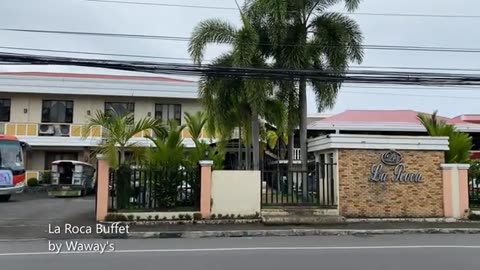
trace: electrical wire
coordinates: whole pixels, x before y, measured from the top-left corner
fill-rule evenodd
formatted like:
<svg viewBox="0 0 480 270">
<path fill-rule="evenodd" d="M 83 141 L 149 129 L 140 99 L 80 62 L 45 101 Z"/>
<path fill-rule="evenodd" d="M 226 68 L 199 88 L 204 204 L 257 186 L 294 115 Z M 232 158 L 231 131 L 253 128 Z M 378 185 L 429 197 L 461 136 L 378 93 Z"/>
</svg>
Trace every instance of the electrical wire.
<svg viewBox="0 0 480 270">
<path fill-rule="evenodd" d="M 91 36 L 108 37 L 123 38 L 146 39 L 155 39 L 179 42 L 189 42 L 191 38 L 187 37 L 176 36 L 156 35 L 144 35 L 136 34 L 114 33 L 90 32 L 69 31 L 51 30 L 30 29 L 8 28 L 0 28 L 1 31 L 21 32 L 32 33 L 55 34 L 72 35 Z M 462 53 L 480 53 L 480 48 L 462 48 L 448 47 L 426 46 L 400 45 L 384 45 L 369 44 L 360 46 L 365 49 L 370 50 L 408 51 L 437 52 Z M 285 43 L 279 45 L 289 47 L 297 47 L 302 45 Z M 260 43 L 257 45 L 272 45 L 268 43 Z"/>
<path fill-rule="evenodd" d="M 57 53 L 78 54 L 91 55 L 106 56 L 125 57 L 138 58 L 159 59 L 174 60 L 189 61 L 193 60 L 189 58 L 173 57 L 169 57 L 149 55 L 126 54 L 108 53 L 91 52 L 83 51 L 61 50 L 32 48 L 18 47 L 0 46 L 0 49 L 16 50 L 23 51 L 29 51 L 50 52 Z M 205 62 L 209 62 L 211 60 L 205 60 Z"/>
<path fill-rule="evenodd" d="M 241 78 L 271 80 L 296 80 L 302 77 L 306 77 L 312 80 L 330 83 L 380 84 L 397 85 L 445 86 L 480 86 L 480 74 L 474 74 L 430 73 L 424 72 L 405 72 L 379 71 L 365 70 L 349 71 L 344 74 L 340 74 L 322 70 L 295 70 L 291 69 L 224 67 L 223 66 L 179 64 L 155 62 L 129 61 L 107 60 L 75 58 L 58 57 L 4 53 L 0 53 L 0 62 L 17 63 L 37 65 L 61 65 L 106 68 L 121 70 L 144 72 L 159 74 L 191 75 L 196 76 L 210 76 L 237 79 Z"/>
<path fill-rule="evenodd" d="M 133 58 L 160 59 L 171 60 L 188 61 L 192 62 L 192 58 L 172 57 L 149 55 L 129 54 L 109 53 L 105 53 L 85 51 L 62 50 L 52 49 L 32 48 L 22 47 L 4 46 L 0 46 L 0 49 L 4 49 L 22 51 L 27 51 L 50 52 L 56 53 L 75 54 L 93 55 L 104 56 L 126 57 Z M 464 71 L 473 72 L 475 71 L 480 72 L 480 69 L 472 68 L 459 68 L 447 67 L 443 68 L 433 67 L 414 67 L 402 66 L 404 67 L 396 66 L 373 66 L 356 65 L 348 67 L 353 70 L 358 69 L 381 69 L 404 70 L 424 70 L 447 71 Z M 207 63 L 213 60 L 207 60 L 202 61 Z"/>
<path fill-rule="evenodd" d="M 410 17 L 433 18 L 446 18 L 453 19 L 451 18 L 463 19 L 480 19 L 480 15 L 463 15 L 441 14 L 426 14 L 418 13 L 414 14 L 404 13 L 382 13 L 360 12 L 351 13 L 345 12 L 338 12 L 345 15 L 360 16 L 371 16 L 394 17 Z M 90 2 L 94 2 L 116 4 L 140 5 L 153 6 L 184 8 L 202 9 L 223 10 L 227 10 L 238 11 L 237 7 L 210 6 L 197 5 L 177 4 L 160 3 L 130 1 L 112 0 L 84 0 Z"/>
</svg>

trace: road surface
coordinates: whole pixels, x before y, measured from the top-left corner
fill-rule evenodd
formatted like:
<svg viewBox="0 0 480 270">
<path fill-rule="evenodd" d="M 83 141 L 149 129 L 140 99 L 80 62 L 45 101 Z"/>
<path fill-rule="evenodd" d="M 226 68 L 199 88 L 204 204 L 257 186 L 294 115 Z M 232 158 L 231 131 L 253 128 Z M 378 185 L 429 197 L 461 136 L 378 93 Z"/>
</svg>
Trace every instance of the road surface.
<svg viewBox="0 0 480 270">
<path fill-rule="evenodd" d="M 95 224 L 95 196 L 91 195 L 86 197 L 62 198 L 51 198 L 45 193 L 26 194 L 14 195 L 9 202 L 0 202 L 0 239 L 24 239 L 43 238 L 48 237 L 46 231 L 50 225 L 70 223 L 80 225 Z"/>
<path fill-rule="evenodd" d="M 354 237 L 314 237 L 248 238 L 185 239 L 119 240 L 95 240 L 89 239 L 79 240 L 83 243 L 103 243 L 107 241 L 114 244 L 115 251 L 102 254 L 96 253 L 67 253 L 63 252 L 58 255 L 48 251 L 48 241 L 0 242 L 0 268 L 11 270 L 57 270 L 70 269 L 74 270 L 97 269 L 110 269 L 123 270 L 140 269 L 144 270 L 153 269 L 183 270 L 188 269 L 202 270 L 223 269 L 241 270 L 250 269 L 264 269 L 287 270 L 297 269 L 360 270 L 399 270 L 412 269 L 431 270 L 480 269 L 480 235 L 391 235 L 389 236 Z"/>
</svg>

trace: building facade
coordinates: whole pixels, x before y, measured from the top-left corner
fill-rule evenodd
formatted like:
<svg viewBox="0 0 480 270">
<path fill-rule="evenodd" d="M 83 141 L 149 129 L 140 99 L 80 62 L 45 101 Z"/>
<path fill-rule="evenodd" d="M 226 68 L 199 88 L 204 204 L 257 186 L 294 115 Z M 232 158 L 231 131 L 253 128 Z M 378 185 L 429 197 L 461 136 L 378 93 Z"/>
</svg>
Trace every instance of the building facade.
<svg viewBox="0 0 480 270">
<path fill-rule="evenodd" d="M 163 121 L 168 120 L 177 120 L 180 124 L 184 124 L 184 116 L 187 112 L 194 113 L 202 109 L 198 97 L 198 83 L 194 81 L 154 76 L 131 76 L 67 73 L 27 72 L 0 73 L 0 134 L 13 135 L 32 146 L 26 157 L 27 177 L 40 177 L 40 173 L 45 170 L 49 170 L 52 161 L 62 159 L 80 160 L 94 163 L 92 151 L 102 142 L 102 127 L 95 127 L 91 131 L 87 139 L 82 138 L 83 128 L 87 121 L 98 112 L 113 110 L 133 113 L 136 120 L 145 117 L 152 117 Z M 150 145 L 149 139 L 144 138 L 144 134 L 137 134 L 135 140 L 140 145 Z M 186 130 L 183 135 L 185 147 L 192 147 L 193 143 Z"/>
</svg>

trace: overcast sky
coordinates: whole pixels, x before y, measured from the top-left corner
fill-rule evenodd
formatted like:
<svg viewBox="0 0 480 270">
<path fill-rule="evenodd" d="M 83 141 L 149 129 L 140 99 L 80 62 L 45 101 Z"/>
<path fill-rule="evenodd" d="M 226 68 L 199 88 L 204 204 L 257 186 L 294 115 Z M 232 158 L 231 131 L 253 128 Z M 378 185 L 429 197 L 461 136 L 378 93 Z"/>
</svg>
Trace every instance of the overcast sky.
<svg viewBox="0 0 480 270">
<path fill-rule="evenodd" d="M 83 0 L 0 0 L 0 27 L 51 30 L 120 33 L 173 36 L 190 36 L 193 27 L 201 21 L 208 18 L 220 18 L 239 24 L 238 12 L 234 10 L 219 10 L 91 2 Z M 478 28 L 480 18 L 438 18 L 371 16 L 354 15 L 364 33 L 366 45 L 400 45 L 433 46 L 463 48 L 480 48 L 480 37 Z M 332 111 L 325 113 L 335 113 L 350 109 L 413 109 L 418 111 L 431 112 L 437 108 L 442 115 L 449 116 L 470 113 L 479 113 L 480 89 L 421 89 L 404 86 L 401 90 L 372 85 L 367 88 L 357 86 L 345 85 L 342 89 L 335 107 Z M 145 39 L 137 39 L 49 34 L 37 34 L 0 31 L 0 46 L 124 54 L 148 55 L 187 58 L 186 42 Z M 363 66 L 383 66 L 451 68 L 469 68 L 480 69 L 480 53 L 413 52 L 409 51 L 367 51 Z M 364 0 L 357 12 L 366 13 L 385 13 L 479 15 L 480 0 L 404 0 L 400 1 L 388 0 Z M 213 6 L 235 7 L 235 0 L 129 0 L 139 2 L 183 4 Z M 227 48 L 213 47 L 207 51 L 206 59 L 212 59 Z M 308 109 L 310 113 L 316 112 L 314 95 L 309 95 Z M 13 51 L 0 48 L 0 51 Z M 113 57 L 103 57 L 111 59 L 120 59 Z M 158 62 L 168 60 L 154 59 Z M 128 60 L 139 60 L 134 57 Z"/>
</svg>

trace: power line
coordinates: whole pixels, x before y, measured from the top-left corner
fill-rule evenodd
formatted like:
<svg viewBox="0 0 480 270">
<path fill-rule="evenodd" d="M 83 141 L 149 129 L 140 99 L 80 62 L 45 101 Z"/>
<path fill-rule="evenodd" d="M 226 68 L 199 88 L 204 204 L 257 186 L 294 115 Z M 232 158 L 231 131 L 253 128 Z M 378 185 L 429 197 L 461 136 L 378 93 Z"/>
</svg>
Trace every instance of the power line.
<svg viewBox="0 0 480 270">
<path fill-rule="evenodd" d="M 21 51 L 27 51 L 50 52 L 57 53 L 78 54 L 91 55 L 106 56 L 125 57 L 140 58 L 163 59 L 173 60 L 192 61 L 192 58 L 178 57 L 170 57 L 150 55 L 128 54 L 106 53 L 83 51 L 64 50 L 50 49 L 32 48 L 22 47 L 0 46 L 0 49 L 16 50 Z M 350 66 L 350 69 L 382 69 L 405 70 L 425 70 L 448 71 L 480 71 L 480 69 L 470 68 L 452 68 L 444 67 L 446 68 L 428 67 L 416 67 L 402 66 L 404 67 L 396 66 L 370 66 L 356 65 L 354 66 Z M 203 60 L 206 62 L 210 62 L 213 60 Z"/>
<path fill-rule="evenodd" d="M 16 47 L 0 46 L 0 49 L 16 50 L 23 51 L 28 51 L 51 52 L 56 53 L 79 54 L 89 55 L 108 56 L 122 57 L 141 58 L 161 59 L 172 60 L 179 60 L 192 61 L 192 59 L 190 58 L 173 57 L 169 57 L 149 55 L 125 54 L 105 53 L 94 52 L 80 51 L 64 50 L 46 49 L 30 48 L 20 47 Z M 208 62 L 211 60 L 206 60 L 204 61 Z"/>
<path fill-rule="evenodd" d="M 105 3 L 122 4 L 140 5 L 157 6 L 169 7 L 188 8 L 203 9 L 222 10 L 237 10 L 238 12 L 238 8 L 232 7 L 210 6 L 196 5 L 174 4 L 162 3 L 140 2 L 127 1 L 107 0 L 87 0 L 85 1 L 92 2 L 101 2 Z"/>
<path fill-rule="evenodd" d="M 434 98 L 438 98 L 459 99 L 468 99 L 466 100 L 476 99 L 474 100 L 480 99 L 480 97 L 468 97 L 448 96 L 431 95 L 411 94 L 386 93 L 372 92 L 368 92 L 362 91 L 362 92 L 343 90 L 342 89 L 338 92 L 341 94 L 341 93 L 350 94 L 359 94 L 364 95 L 362 94 L 370 95 L 389 96 L 393 96 L 414 97 L 419 97 Z"/>
<path fill-rule="evenodd" d="M 116 4 L 138 5 L 155 6 L 169 7 L 184 8 L 203 9 L 222 10 L 227 10 L 238 11 L 237 7 L 211 6 L 196 5 L 176 4 L 161 3 L 143 2 L 130 1 L 112 0 L 85 0 L 89 2 L 94 2 Z M 338 12 L 345 15 L 360 16 L 371 16 L 394 17 L 411 17 L 434 18 L 452 18 L 475 19 L 479 19 L 480 15 L 464 15 L 442 14 L 426 14 L 418 13 L 414 14 L 410 13 L 382 13 L 360 12 L 351 13 L 343 12 Z"/>
<path fill-rule="evenodd" d="M 124 34 L 116 33 L 88 32 L 67 31 L 51 30 L 22 29 L 14 28 L 0 28 L 3 31 L 22 32 L 33 33 L 56 34 L 73 35 L 110 37 L 123 38 L 155 39 L 171 41 L 177 41 L 186 42 L 191 41 L 189 37 L 157 35 Z M 480 48 L 465 48 L 443 47 L 427 46 L 385 45 L 372 45 L 361 45 L 364 49 L 371 50 L 383 50 L 406 51 L 440 52 L 463 53 L 480 53 Z M 281 44 L 279 45 L 290 47 L 296 47 L 301 45 L 290 43 L 292 44 Z M 259 45 L 271 45 L 267 43 L 259 43 Z"/>
<path fill-rule="evenodd" d="M 153 62 L 131 61 L 108 60 L 73 58 L 0 53 L 0 62 L 19 63 L 37 65 L 61 65 L 106 68 L 121 70 L 144 72 L 160 74 L 191 75 L 237 79 L 241 78 L 271 80 L 293 80 L 306 76 L 311 79 L 328 83 L 340 83 L 397 85 L 440 86 L 480 86 L 480 74 L 474 74 L 427 73 L 423 72 L 364 71 L 360 70 L 354 71 L 349 71 L 345 74 L 340 74 L 330 71 L 309 69 L 303 70 L 287 69 L 240 67 L 227 67 L 221 66 L 178 64 Z"/>
<path fill-rule="evenodd" d="M 461 88 L 457 87 L 448 86 L 444 87 L 440 86 L 432 87 L 425 87 L 419 86 L 415 88 L 410 88 L 391 86 L 386 85 L 380 86 L 354 86 L 345 84 L 344 86 L 345 88 L 366 89 L 372 89 L 393 90 L 400 90 L 415 91 L 443 91 L 441 90 L 448 91 L 473 91 L 480 90 L 480 87 L 470 86 L 461 86 Z"/>
<path fill-rule="evenodd" d="M 16 50 L 21 51 L 28 51 L 49 52 L 56 53 L 77 54 L 107 56 L 123 57 L 140 58 L 160 59 L 171 60 L 192 61 L 192 58 L 180 57 L 172 57 L 149 55 L 129 54 L 107 53 L 84 51 L 64 50 L 50 49 L 34 48 L 20 47 L 4 46 L 0 46 L 0 49 Z M 404 70 L 424 70 L 447 71 L 464 71 L 473 72 L 477 71 L 480 72 L 480 69 L 470 68 L 452 68 L 444 67 L 446 68 L 430 67 L 416 67 L 402 66 L 404 67 L 396 66 L 371 66 L 355 65 L 348 68 L 353 69 L 381 69 Z M 210 62 L 213 60 L 204 60 L 204 62 Z"/>
</svg>

